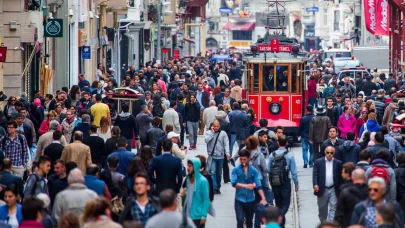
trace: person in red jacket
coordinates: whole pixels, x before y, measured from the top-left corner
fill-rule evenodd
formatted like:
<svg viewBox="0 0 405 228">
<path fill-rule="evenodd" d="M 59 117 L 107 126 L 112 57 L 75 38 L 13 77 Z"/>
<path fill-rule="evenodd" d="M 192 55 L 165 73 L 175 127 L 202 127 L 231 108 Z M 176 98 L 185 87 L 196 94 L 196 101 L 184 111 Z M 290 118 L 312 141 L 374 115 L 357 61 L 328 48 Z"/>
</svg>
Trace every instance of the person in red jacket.
<svg viewBox="0 0 405 228">
<path fill-rule="evenodd" d="M 314 76 L 310 76 L 310 78 L 308 82 L 308 96 L 309 100 L 308 101 L 311 106 L 316 107 L 317 105 L 317 96 L 316 87 L 317 87 L 316 83 L 315 78 Z"/>
<path fill-rule="evenodd" d="M 20 228 L 44 228 L 44 227 L 41 222 L 43 217 L 42 213 L 43 209 L 43 202 L 39 199 L 33 196 L 25 199 L 24 200 L 22 204 L 22 210 L 23 220 L 19 227 Z"/>
</svg>

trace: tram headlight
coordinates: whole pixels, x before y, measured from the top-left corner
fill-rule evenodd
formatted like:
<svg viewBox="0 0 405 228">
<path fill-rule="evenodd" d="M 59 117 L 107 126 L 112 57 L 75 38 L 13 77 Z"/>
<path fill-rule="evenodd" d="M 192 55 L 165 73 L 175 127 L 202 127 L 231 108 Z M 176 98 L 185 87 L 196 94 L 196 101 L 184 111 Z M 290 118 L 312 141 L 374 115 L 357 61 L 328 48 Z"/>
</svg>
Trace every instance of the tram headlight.
<svg viewBox="0 0 405 228">
<path fill-rule="evenodd" d="M 282 108 L 281 109 L 281 105 L 278 103 L 272 103 L 269 105 L 269 109 L 270 113 L 275 114 L 275 115 L 280 113 Z"/>
<path fill-rule="evenodd" d="M 253 53 L 257 53 L 258 51 L 258 47 L 256 45 L 252 45 L 251 48 L 251 52 Z"/>
<path fill-rule="evenodd" d="M 298 54 L 299 52 L 299 47 L 297 46 L 293 46 L 291 50 L 293 54 Z"/>
</svg>

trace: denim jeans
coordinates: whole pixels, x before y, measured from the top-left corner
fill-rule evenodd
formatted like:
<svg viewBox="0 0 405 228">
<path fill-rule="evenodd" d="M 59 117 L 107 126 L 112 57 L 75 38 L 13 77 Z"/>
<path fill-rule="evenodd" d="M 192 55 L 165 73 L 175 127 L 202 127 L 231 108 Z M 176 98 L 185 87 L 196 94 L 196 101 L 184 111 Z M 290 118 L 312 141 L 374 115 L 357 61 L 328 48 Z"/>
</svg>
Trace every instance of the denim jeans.
<svg viewBox="0 0 405 228">
<path fill-rule="evenodd" d="M 233 147 L 234 145 L 236 141 L 237 143 L 239 148 L 238 150 L 242 148 L 240 148 L 243 143 L 244 145 L 244 140 L 236 140 L 236 134 L 231 134 L 230 145 L 230 154 L 232 157 Z"/>
<path fill-rule="evenodd" d="M 235 198 L 235 205 L 234 203 L 236 217 L 237 221 L 237 228 L 243 228 L 244 226 L 245 218 L 246 220 L 246 227 L 248 228 L 252 228 L 253 226 L 253 217 L 255 209 L 255 203 L 254 201 L 245 203 L 237 200 Z"/>
<path fill-rule="evenodd" d="M 285 216 L 288 211 L 290 205 L 291 197 L 291 181 L 289 180 L 282 185 L 278 186 L 272 186 L 272 188 L 274 195 L 276 205 L 279 209 L 280 210 L 280 214 L 283 218 L 283 220 L 281 224 L 280 224 L 283 228 L 285 224 Z"/>
<path fill-rule="evenodd" d="M 312 144 L 310 144 L 308 139 L 304 138 L 301 138 L 302 146 L 302 152 L 304 163 L 305 164 L 310 164 L 308 165 L 313 166 L 313 157 L 314 153 L 313 152 L 313 148 Z M 309 151 L 310 157 L 308 162 L 308 149 Z"/>
<path fill-rule="evenodd" d="M 198 127 L 199 123 L 197 122 L 195 122 L 187 121 L 187 126 L 189 134 L 189 138 L 190 146 L 195 146 L 197 142 Z"/>
<path fill-rule="evenodd" d="M 317 104 L 318 103 L 317 98 L 309 98 L 308 101 L 309 105 L 310 105 L 315 108 L 316 108 Z"/>
<path fill-rule="evenodd" d="M 221 184 L 222 175 L 223 165 L 224 159 L 212 159 L 212 163 L 210 172 L 212 177 L 213 183 L 214 190 L 215 189 L 220 190 Z"/>
<path fill-rule="evenodd" d="M 129 151 L 131 151 L 132 147 L 132 141 L 134 140 L 130 139 L 127 139 L 127 145 L 126 149 Z"/>
</svg>

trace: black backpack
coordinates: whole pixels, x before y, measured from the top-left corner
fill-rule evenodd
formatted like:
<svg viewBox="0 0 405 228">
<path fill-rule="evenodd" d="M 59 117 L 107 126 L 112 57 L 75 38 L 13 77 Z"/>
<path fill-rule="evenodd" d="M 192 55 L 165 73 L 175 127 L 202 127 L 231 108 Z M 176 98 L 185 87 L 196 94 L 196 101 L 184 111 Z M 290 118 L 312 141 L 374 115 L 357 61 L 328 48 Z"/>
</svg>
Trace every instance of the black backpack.
<svg viewBox="0 0 405 228">
<path fill-rule="evenodd" d="M 272 153 L 273 159 L 272 161 L 270 170 L 269 175 L 269 180 L 271 185 L 274 186 L 278 186 L 282 185 L 288 181 L 288 170 L 287 163 L 285 157 L 285 156 L 288 152 L 288 150 L 286 150 L 281 157 L 276 157 L 276 154 L 274 150 Z"/>
<path fill-rule="evenodd" d="M 157 105 L 153 105 L 152 113 L 154 117 L 158 117 L 162 118 L 163 116 L 164 110 L 163 112 L 162 104 L 155 104 Z"/>
</svg>

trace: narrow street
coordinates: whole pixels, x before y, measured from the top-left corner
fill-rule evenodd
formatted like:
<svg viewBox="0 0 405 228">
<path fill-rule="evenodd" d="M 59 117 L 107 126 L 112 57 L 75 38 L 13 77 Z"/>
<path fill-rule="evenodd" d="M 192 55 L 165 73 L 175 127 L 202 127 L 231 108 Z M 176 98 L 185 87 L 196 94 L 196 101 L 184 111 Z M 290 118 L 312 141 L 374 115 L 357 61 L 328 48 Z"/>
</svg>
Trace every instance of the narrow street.
<svg viewBox="0 0 405 228">
<path fill-rule="evenodd" d="M 289 211 L 286 216 L 287 221 L 286 228 L 296 228 L 300 227 L 305 228 L 312 228 L 318 225 L 316 198 L 313 194 L 312 187 L 312 169 L 304 169 L 303 166 L 301 147 L 294 147 L 293 151 L 297 165 L 298 173 L 298 177 L 300 184 L 300 188 L 294 200 L 294 195 L 292 195 L 291 204 L 290 203 Z M 223 227 L 227 227 L 231 228 L 236 227 L 236 220 L 234 208 L 234 202 L 235 190 L 230 183 L 224 184 L 223 182 L 221 189 L 222 194 L 214 196 L 214 206 L 217 214 L 215 218 L 208 216 L 206 228 L 216 228 L 220 225 Z M 197 150 L 188 151 L 188 157 L 192 157 L 199 154 L 207 156 L 206 147 L 203 136 L 198 136 Z M 185 140 L 185 145 L 188 146 L 188 139 Z M 298 209 L 298 219 L 297 214 L 296 209 Z M 299 222 L 299 226 L 295 225 Z M 234 148 L 236 152 L 236 145 Z"/>
</svg>

